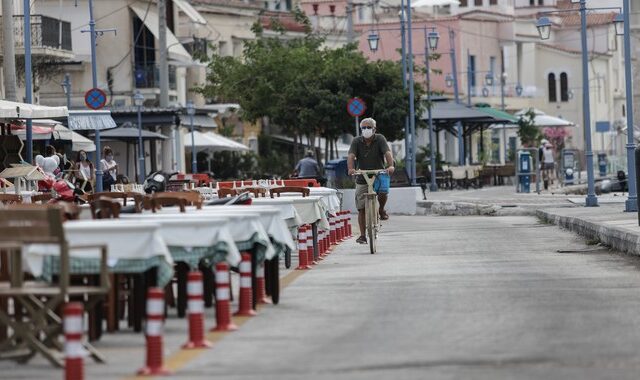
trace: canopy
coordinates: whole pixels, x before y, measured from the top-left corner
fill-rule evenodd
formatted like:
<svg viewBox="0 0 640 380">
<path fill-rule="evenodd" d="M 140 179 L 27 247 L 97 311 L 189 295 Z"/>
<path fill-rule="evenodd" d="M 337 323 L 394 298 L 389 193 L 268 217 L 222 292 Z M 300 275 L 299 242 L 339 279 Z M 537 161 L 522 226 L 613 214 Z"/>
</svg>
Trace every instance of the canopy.
<svg viewBox="0 0 640 380">
<path fill-rule="evenodd" d="M 120 127 L 103 132 L 100 135 L 102 139 L 131 140 L 137 141 L 139 134 L 138 128 L 121 126 Z M 142 138 L 145 140 L 163 140 L 167 138 L 167 137 L 159 133 L 154 132 L 142 129 Z"/>
<path fill-rule="evenodd" d="M 561 118 L 548 115 L 541 111 L 537 109 L 533 109 L 535 114 L 534 121 L 535 126 L 540 127 L 566 127 L 575 126 L 575 124 L 571 122 Z M 514 114 L 519 117 L 523 116 L 530 109 L 523 109 Z"/>
<path fill-rule="evenodd" d="M 196 150 L 219 151 L 245 151 L 250 149 L 244 145 L 217 134 L 211 133 L 202 133 L 198 131 L 194 131 L 193 133 L 188 133 L 183 139 L 186 149 L 191 149 L 192 145 L 192 134 L 194 143 Z"/>
<path fill-rule="evenodd" d="M 437 6 L 456 5 L 460 4 L 458 0 L 416 0 L 411 3 L 411 6 L 414 7 Z"/>
<path fill-rule="evenodd" d="M 73 130 L 104 130 L 118 127 L 111 116 L 111 112 L 107 110 L 92 111 L 88 110 L 83 110 L 81 111 L 69 111 L 68 120 L 69 128 Z"/>
<path fill-rule="evenodd" d="M 90 140 L 83 136 L 69 129 L 56 120 L 45 119 L 34 121 L 32 128 L 32 140 L 48 140 L 52 139 L 64 141 L 71 141 L 73 151 L 84 150 L 88 152 L 92 152 L 96 150 L 95 144 Z M 15 124 L 11 125 L 11 130 L 13 134 L 18 136 L 22 140 L 26 140 L 26 129 L 23 121 L 20 122 L 23 124 Z"/>
<path fill-rule="evenodd" d="M 128 5 L 154 36 L 157 39 L 159 39 L 159 26 L 157 9 L 153 3 L 148 3 L 145 2 L 141 3 L 133 3 Z M 171 31 L 167 29 L 166 34 L 166 41 L 170 59 L 174 59 L 180 61 L 192 62 L 192 58 L 191 56 Z"/>
<path fill-rule="evenodd" d="M 173 0 L 173 4 L 177 6 L 183 12 L 195 23 L 204 25 L 208 23 L 200 14 L 197 10 L 192 7 L 187 1 L 183 0 Z"/>
<path fill-rule="evenodd" d="M 53 107 L 38 105 L 0 100 L 0 119 L 17 119 L 21 118 L 32 119 L 45 119 L 61 117 L 68 117 L 68 111 L 67 107 Z"/>
<path fill-rule="evenodd" d="M 519 118 L 515 116 L 501 110 L 491 107 L 487 104 L 483 103 L 476 105 L 475 109 L 489 116 L 494 117 L 499 119 L 508 120 L 500 123 L 507 124 L 518 124 Z"/>
</svg>

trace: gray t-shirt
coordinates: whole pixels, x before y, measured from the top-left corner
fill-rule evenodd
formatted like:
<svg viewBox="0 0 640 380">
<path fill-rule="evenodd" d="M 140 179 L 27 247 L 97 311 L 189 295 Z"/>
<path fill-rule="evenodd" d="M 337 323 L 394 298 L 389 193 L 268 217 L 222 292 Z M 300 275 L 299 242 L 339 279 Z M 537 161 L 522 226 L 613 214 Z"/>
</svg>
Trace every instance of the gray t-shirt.
<svg viewBox="0 0 640 380">
<path fill-rule="evenodd" d="M 301 159 L 296 166 L 295 170 L 297 171 L 299 177 L 310 177 L 319 176 L 319 166 L 316 160 L 310 157 L 306 157 Z"/>
<path fill-rule="evenodd" d="M 372 139 L 371 143 L 367 144 L 362 136 L 355 137 L 352 142 L 349 150 L 349 154 L 354 154 L 356 159 L 355 165 L 357 169 L 367 170 L 380 169 L 385 169 L 384 155 L 390 150 L 386 138 L 380 134 L 375 134 Z M 366 184 L 366 181 L 359 175 L 355 183 Z"/>
</svg>

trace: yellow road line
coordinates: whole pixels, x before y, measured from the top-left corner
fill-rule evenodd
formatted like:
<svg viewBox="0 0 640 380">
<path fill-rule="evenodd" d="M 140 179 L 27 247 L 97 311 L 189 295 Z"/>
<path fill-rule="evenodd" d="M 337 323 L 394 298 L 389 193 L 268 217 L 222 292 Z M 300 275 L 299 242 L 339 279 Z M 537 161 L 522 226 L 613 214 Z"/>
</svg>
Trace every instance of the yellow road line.
<svg viewBox="0 0 640 380">
<path fill-rule="evenodd" d="M 175 372 L 183 368 L 189 363 L 208 350 L 209 349 L 181 349 L 181 350 L 164 359 L 165 366 L 172 371 Z M 280 288 L 283 289 L 288 286 L 306 271 L 298 271 L 294 270 L 280 279 Z M 228 332 L 210 332 L 206 335 L 206 339 L 212 343 L 215 343 L 221 340 L 230 333 Z M 232 317 L 233 322 L 236 326 L 240 327 L 250 319 L 250 317 Z M 136 376 L 124 378 L 127 380 L 138 380 L 147 379 L 150 377 Z M 260 304 L 258 310 L 262 307 Z"/>
</svg>

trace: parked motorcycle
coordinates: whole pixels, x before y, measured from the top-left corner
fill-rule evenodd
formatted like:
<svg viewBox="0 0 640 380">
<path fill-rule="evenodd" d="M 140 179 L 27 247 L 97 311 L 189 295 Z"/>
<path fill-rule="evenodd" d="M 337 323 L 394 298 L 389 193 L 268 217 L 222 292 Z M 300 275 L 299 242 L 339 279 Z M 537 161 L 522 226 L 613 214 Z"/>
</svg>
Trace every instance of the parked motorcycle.
<svg viewBox="0 0 640 380">
<path fill-rule="evenodd" d="M 162 171 L 157 171 L 150 174 L 145 180 L 143 184 L 143 188 L 146 194 L 150 194 L 158 192 L 163 192 L 167 190 L 169 179 L 178 172 L 169 173 Z"/>
</svg>

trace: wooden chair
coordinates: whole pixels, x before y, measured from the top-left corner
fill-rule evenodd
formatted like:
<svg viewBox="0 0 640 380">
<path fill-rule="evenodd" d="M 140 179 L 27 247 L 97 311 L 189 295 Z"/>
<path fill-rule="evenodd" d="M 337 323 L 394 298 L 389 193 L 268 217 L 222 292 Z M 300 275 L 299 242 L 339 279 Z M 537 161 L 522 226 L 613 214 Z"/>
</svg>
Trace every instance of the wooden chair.
<svg viewBox="0 0 640 380">
<path fill-rule="evenodd" d="M 154 196 L 150 199 L 151 203 L 151 209 L 154 213 L 158 210 L 165 206 L 177 206 L 180 208 L 180 212 L 183 213 L 186 211 L 187 200 L 184 198 L 167 195 L 160 195 L 154 194 Z"/>
<path fill-rule="evenodd" d="M 274 193 L 275 195 L 276 193 L 279 198 L 281 193 L 301 193 L 303 197 L 309 196 L 310 192 L 309 188 L 303 187 L 286 186 L 282 187 L 274 188 L 270 190 L 270 194 L 271 198 L 274 198 Z"/>
<path fill-rule="evenodd" d="M 40 203 L 40 204 L 44 204 L 48 202 L 48 201 L 52 199 L 52 197 L 51 193 L 42 193 L 44 194 L 40 194 L 32 196 L 31 197 L 31 202 L 35 204 Z"/>
<path fill-rule="evenodd" d="M 226 188 L 220 188 L 222 189 L 218 189 L 217 193 L 219 198 L 224 198 L 230 196 L 234 196 L 238 195 L 238 191 L 236 189 Z"/>
<path fill-rule="evenodd" d="M 87 199 L 89 203 L 90 203 L 100 198 L 108 198 L 116 200 L 121 199 L 123 202 L 123 206 L 127 206 L 127 199 L 130 197 L 128 193 L 124 192 L 100 192 L 102 193 L 97 193 L 87 194 Z"/>
<path fill-rule="evenodd" d="M 18 204 L 22 203 L 22 196 L 17 194 L 0 194 L 0 204 L 6 205 L 13 204 Z"/>
<path fill-rule="evenodd" d="M 108 219 L 119 218 L 121 206 L 118 202 L 111 199 L 107 197 L 100 197 L 90 202 L 91 213 L 93 219 Z"/>
<path fill-rule="evenodd" d="M 254 187 L 250 188 L 244 188 L 243 191 L 247 191 L 252 193 L 256 198 L 261 197 L 266 197 L 267 191 L 267 189 L 265 188 L 257 187 Z"/>
<path fill-rule="evenodd" d="M 107 267 L 107 248 L 103 245 L 70 246 L 65 237 L 63 226 L 63 209 L 58 207 L 28 204 L 11 206 L 0 211 L 0 246 L 8 256 L 9 280 L 0 284 L 0 298 L 12 298 L 14 302 L 14 315 L 0 308 L 0 325 L 8 326 L 13 334 L 2 344 L 19 352 L 28 351 L 22 356 L 27 360 L 39 352 L 55 366 L 63 367 L 64 363 L 60 355 L 54 351 L 63 349 L 57 337 L 62 333 L 62 320 L 55 312 L 68 297 L 89 297 L 84 306 L 89 309 L 108 292 L 109 286 Z M 25 281 L 22 260 L 22 245 L 35 243 L 55 245 L 59 247 L 59 271 L 56 285 L 38 281 Z M 98 286 L 71 286 L 70 281 L 70 263 L 69 252 L 74 249 L 100 249 L 100 273 Z M 105 361 L 91 345 L 84 344 L 96 361 Z M 22 312 L 23 307 L 27 311 L 26 319 Z"/>
<path fill-rule="evenodd" d="M 155 193 L 152 197 L 171 197 L 185 199 L 188 205 L 196 206 L 198 210 L 202 208 L 203 200 L 202 196 L 199 192 L 195 191 L 183 191 L 179 192 L 171 192 Z"/>
</svg>

